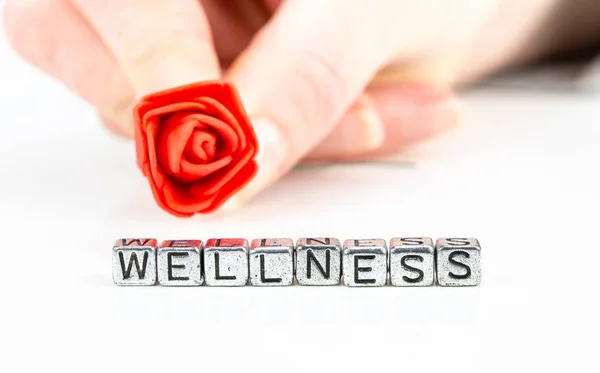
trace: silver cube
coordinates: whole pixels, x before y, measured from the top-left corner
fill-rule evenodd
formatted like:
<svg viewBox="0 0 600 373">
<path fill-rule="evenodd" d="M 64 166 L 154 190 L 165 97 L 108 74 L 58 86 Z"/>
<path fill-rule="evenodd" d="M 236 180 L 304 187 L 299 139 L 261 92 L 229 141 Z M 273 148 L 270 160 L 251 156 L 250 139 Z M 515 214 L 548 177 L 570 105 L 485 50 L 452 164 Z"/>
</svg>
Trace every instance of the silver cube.
<svg viewBox="0 0 600 373">
<path fill-rule="evenodd" d="M 362 287 L 375 286 L 384 286 L 387 281 L 387 261 L 388 253 L 386 241 L 382 239 L 350 239 L 344 241 L 343 252 L 343 276 L 344 284 L 348 286 L 358 286 Z"/>
<path fill-rule="evenodd" d="M 163 286 L 199 286 L 203 283 L 203 279 L 201 267 L 201 252 L 203 245 L 202 240 L 167 240 L 162 242 L 158 248 L 157 256 L 158 282 Z"/>
<path fill-rule="evenodd" d="M 236 239 L 228 238 L 214 239 L 214 238 L 207 241 L 204 251 L 204 272 L 206 285 L 211 286 L 243 286 L 247 284 L 249 275 L 248 264 L 248 241 L 245 239 Z"/>
<path fill-rule="evenodd" d="M 474 238 L 441 238 L 436 241 L 437 274 L 439 286 L 475 286 L 481 283 L 481 249 L 478 240 Z"/>
<path fill-rule="evenodd" d="M 433 286 L 435 274 L 434 251 L 434 245 L 431 238 L 424 237 L 404 238 L 397 237 L 390 240 L 390 281 L 392 286 Z"/>
<path fill-rule="evenodd" d="M 301 238 L 297 240 L 295 252 L 296 260 L 296 278 L 299 285 L 337 285 L 340 283 L 341 271 L 341 246 L 339 240 L 335 238 Z"/>
<path fill-rule="evenodd" d="M 113 247 L 112 262 L 113 280 L 115 284 L 120 285 L 142 286 L 146 285 L 155 285 L 157 276 L 156 271 L 156 258 L 157 240 L 152 238 L 124 238 L 116 240 Z"/>
<path fill-rule="evenodd" d="M 294 264 L 293 263 L 293 253 L 294 245 L 292 240 L 288 238 L 277 238 L 275 239 L 256 239 L 252 241 L 249 257 L 250 273 L 250 283 L 255 286 L 287 286 L 293 283 Z"/>
</svg>

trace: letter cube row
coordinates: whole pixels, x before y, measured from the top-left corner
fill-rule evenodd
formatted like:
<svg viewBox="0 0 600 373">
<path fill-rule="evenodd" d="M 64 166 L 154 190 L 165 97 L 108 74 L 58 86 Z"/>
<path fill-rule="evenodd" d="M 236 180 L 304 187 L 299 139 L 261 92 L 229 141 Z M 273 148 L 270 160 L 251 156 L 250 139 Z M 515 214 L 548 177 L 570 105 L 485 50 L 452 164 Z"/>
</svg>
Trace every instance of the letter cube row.
<svg viewBox="0 0 600 373">
<path fill-rule="evenodd" d="M 432 238 L 422 237 L 397 237 L 390 240 L 389 250 L 385 239 L 347 239 L 342 246 L 337 238 L 299 238 L 295 245 L 291 238 L 253 239 L 249 245 L 248 240 L 227 238 L 209 239 L 205 246 L 201 240 L 167 240 L 158 245 L 158 240 L 151 238 L 118 239 L 113 248 L 112 266 L 114 284 L 138 286 L 159 284 L 163 286 L 243 286 L 249 283 L 254 286 L 288 286 L 293 284 L 295 279 L 299 285 L 337 285 L 341 282 L 348 286 L 359 287 L 383 286 L 387 284 L 400 287 L 433 286 L 436 282 L 442 286 L 477 286 L 481 280 L 481 250 L 478 240 L 473 238 L 439 238 L 434 245 Z"/>
</svg>

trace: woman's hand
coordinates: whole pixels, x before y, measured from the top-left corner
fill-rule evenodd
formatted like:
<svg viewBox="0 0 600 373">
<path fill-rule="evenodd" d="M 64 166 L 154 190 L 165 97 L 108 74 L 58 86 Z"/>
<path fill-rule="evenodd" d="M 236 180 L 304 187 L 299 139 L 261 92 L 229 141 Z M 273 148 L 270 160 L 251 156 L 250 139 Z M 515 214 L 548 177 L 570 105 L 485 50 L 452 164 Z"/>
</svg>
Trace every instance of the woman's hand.
<svg viewBox="0 0 600 373">
<path fill-rule="evenodd" d="M 28 60 L 56 77 L 97 108 L 108 127 L 124 136 L 132 136 L 131 108 L 139 98 L 150 93 L 196 81 L 226 79 L 237 86 L 256 130 L 261 149 L 258 156 L 259 172 L 255 180 L 231 200 L 235 206 L 263 189 L 303 159 L 320 160 L 354 159 L 393 151 L 451 128 L 458 123 L 457 107 L 450 89 L 455 83 L 475 78 L 515 62 L 526 61 L 546 54 L 554 49 L 540 33 L 562 4 L 589 3 L 584 0 L 536 0 L 527 2 L 491 0 L 423 1 L 393 0 L 228 0 L 173 0 L 6 0 L 5 26 L 9 38 L 16 50 Z M 578 15 L 578 28 L 593 27 L 597 14 L 588 11 Z M 582 44 L 590 42 L 589 33 L 582 33 L 571 41 Z M 564 41 L 569 33 L 556 34 Z"/>
</svg>

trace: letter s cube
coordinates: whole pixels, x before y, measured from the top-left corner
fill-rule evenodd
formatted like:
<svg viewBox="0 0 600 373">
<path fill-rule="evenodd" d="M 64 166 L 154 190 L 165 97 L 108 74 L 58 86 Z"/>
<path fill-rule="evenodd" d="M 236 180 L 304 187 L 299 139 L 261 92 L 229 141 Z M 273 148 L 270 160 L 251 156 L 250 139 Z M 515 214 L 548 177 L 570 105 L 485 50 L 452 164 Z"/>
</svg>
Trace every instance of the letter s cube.
<svg viewBox="0 0 600 373">
<path fill-rule="evenodd" d="M 437 272 L 438 282 L 440 286 L 475 286 L 480 284 L 481 280 L 481 249 L 478 240 L 474 238 L 439 238 L 436 243 L 436 250 Z"/>
</svg>

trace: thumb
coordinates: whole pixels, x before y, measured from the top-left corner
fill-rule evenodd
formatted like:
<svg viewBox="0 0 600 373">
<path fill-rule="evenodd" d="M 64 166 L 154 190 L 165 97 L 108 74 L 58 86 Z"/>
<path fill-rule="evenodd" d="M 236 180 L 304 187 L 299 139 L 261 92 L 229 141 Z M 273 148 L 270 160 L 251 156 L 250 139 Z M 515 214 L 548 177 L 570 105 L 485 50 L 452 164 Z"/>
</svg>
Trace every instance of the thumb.
<svg viewBox="0 0 600 373">
<path fill-rule="evenodd" d="M 233 66 L 227 78 L 237 85 L 258 137 L 260 150 L 257 159 L 259 170 L 254 180 L 229 201 L 229 207 L 239 206 L 285 173 L 326 136 L 361 93 L 376 73 L 394 54 L 394 43 L 389 42 L 389 29 L 384 25 L 388 10 L 383 5 L 391 2 L 357 2 L 350 6 L 344 1 L 287 1 Z"/>
</svg>

